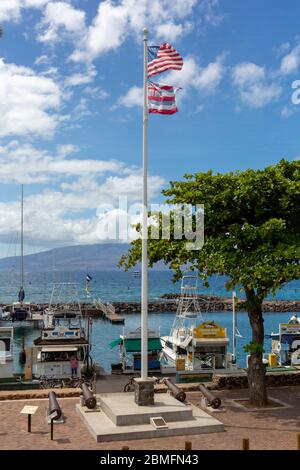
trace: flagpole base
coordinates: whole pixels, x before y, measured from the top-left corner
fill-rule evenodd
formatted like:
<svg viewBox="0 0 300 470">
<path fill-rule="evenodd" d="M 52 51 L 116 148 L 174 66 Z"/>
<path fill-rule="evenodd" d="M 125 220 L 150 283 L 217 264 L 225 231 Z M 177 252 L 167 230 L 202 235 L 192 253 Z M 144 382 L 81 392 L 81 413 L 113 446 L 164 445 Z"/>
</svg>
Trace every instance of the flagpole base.
<svg viewBox="0 0 300 470">
<path fill-rule="evenodd" d="M 135 392 L 134 396 L 135 400 L 135 403 L 140 406 L 149 406 L 154 405 L 154 386 L 155 380 L 151 378 L 144 379 L 140 378 L 135 378 L 134 380 Z"/>
</svg>

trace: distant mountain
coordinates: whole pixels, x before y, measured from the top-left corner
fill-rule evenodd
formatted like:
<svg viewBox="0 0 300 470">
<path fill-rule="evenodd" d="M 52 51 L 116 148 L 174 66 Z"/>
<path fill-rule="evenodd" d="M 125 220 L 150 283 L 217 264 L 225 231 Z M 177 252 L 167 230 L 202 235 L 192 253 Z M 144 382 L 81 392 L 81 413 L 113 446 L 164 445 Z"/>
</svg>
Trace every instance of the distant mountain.
<svg viewBox="0 0 300 470">
<path fill-rule="evenodd" d="M 81 245 L 57 248 L 46 251 L 24 256 L 24 271 L 29 272 L 40 271 L 44 272 L 49 271 L 81 271 L 90 270 L 109 271 L 118 269 L 117 264 L 121 256 L 127 252 L 130 244 L 112 243 L 105 244 Z M 14 268 L 18 270 L 20 265 L 20 258 L 16 256 L 0 259 L 0 271 L 8 271 Z"/>
</svg>

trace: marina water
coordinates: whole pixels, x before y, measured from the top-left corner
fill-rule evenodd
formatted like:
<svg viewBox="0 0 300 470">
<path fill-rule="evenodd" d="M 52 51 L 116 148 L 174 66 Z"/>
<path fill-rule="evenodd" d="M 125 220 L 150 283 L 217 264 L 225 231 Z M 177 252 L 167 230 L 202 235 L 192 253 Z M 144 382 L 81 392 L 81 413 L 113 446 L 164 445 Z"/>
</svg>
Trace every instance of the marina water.
<svg viewBox="0 0 300 470">
<path fill-rule="evenodd" d="M 25 284 L 26 300 L 33 302 L 49 302 L 53 282 L 76 282 L 78 286 L 78 293 L 82 301 L 100 298 L 105 301 L 140 301 L 140 277 L 136 277 L 129 273 L 111 271 L 90 273 L 92 277 L 91 286 L 91 297 L 87 299 L 85 291 L 85 280 L 86 272 L 65 272 L 27 273 L 25 277 Z M 118 347 L 110 350 L 109 343 L 120 336 L 123 330 L 134 330 L 140 326 L 140 314 L 125 314 L 125 325 L 114 325 L 100 318 L 95 318 L 93 322 L 92 343 L 92 354 L 94 361 L 99 363 L 109 373 L 111 363 L 119 363 L 119 354 Z M 173 284 L 171 272 L 166 271 L 149 271 L 149 296 L 151 300 L 159 299 L 163 294 L 170 293 L 178 294 L 180 290 L 180 283 Z M 238 365 L 244 367 L 246 362 L 246 354 L 243 349 L 244 345 L 251 340 L 251 333 L 247 312 L 238 312 L 237 317 L 237 324 L 242 337 L 237 339 Z M 18 289 L 18 273 L 0 273 L 0 303 L 8 303 L 16 300 Z M 31 346 L 34 339 L 39 335 L 39 331 L 27 326 L 15 327 L 14 333 L 15 337 L 15 371 L 19 373 L 22 369 L 18 362 L 18 355 L 23 335 L 26 347 Z M 161 335 L 168 334 L 172 325 L 175 312 L 149 314 L 149 328 L 160 328 Z M 202 314 L 205 320 L 214 320 L 227 328 L 228 337 L 232 340 L 232 312 L 207 312 L 203 311 Z M 265 313 L 265 334 L 278 330 L 278 323 L 289 321 L 290 313 Z M 210 281 L 210 288 L 206 289 L 199 286 L 199 291 L 208 295 L 231 296 L 224 288 L 224 278 L 215 275 Z M 300 286 L 299 281 L 295 281 L 276 294 L 277 299 L 300 299 Z M 270 340 L 266 339 L 265 344 L 266 353 L 270 350 Z"/>
</svg>

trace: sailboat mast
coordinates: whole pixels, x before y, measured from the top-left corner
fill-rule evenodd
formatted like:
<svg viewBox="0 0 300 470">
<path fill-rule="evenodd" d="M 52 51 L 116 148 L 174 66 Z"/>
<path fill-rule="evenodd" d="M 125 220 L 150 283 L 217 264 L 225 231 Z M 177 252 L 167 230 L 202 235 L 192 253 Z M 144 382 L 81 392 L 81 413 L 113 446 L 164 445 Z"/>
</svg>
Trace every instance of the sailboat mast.
<svg viewBox="0 0 300 470">
<path fill-rule="evenodd" d="M 24 208 L 23 195 L 24 197 L 23 190 L 23 185 L 22 183 L 21 192 L 21 253 L 20 280 L 20 284 L 21 289 L 23 289 L 24 283 L 24 266 L 23 257 L 24 253 L 23 240 L 23 234 L 24 220 L 24 216 L 23 211 L 24 213 Z"/>
</svg>

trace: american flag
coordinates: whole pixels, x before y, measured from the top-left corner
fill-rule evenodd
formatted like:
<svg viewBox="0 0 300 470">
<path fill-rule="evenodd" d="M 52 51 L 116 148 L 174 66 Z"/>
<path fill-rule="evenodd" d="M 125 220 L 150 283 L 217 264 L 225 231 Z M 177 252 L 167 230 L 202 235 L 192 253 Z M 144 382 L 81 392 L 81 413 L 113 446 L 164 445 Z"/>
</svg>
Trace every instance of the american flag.
<svg viewBox="0 0 300 470">
<path fill-rule="evenodd" d="M 183 59 L 176 49 L 168 43 L 164 43 L 159 47 L 149 47 L 148 50 L 150 56 L 155 58 L 148 63 L 148 78 L 156 74 L 161 73 L 168 70 L 181 70 L 183 65 Z"/>
<path fill-rule="evenodd" d="M 172 86 L 155 83 L 149 82 L 148 85 L 148 112 L 158 114 L 173 114 L 178 112 L 175 99 L 175 94 L 178 88 L 175 88 Z"/>
</svg>

